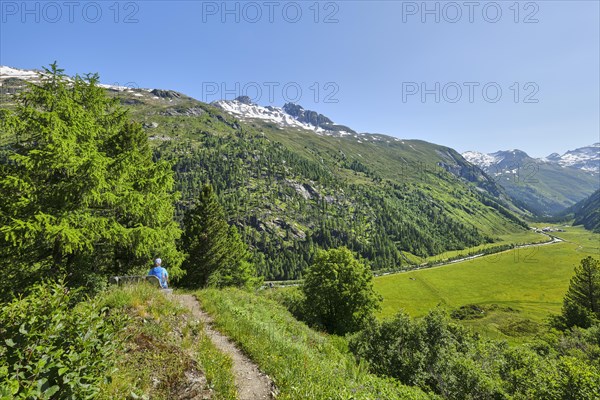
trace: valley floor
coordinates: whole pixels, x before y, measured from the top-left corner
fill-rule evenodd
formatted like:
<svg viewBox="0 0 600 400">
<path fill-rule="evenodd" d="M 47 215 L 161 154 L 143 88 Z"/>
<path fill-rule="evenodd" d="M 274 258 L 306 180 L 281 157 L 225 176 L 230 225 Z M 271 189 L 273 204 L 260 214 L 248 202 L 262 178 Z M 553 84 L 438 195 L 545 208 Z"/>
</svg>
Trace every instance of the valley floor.
<svg viewBox="0 0 600 400">
<path fill-rule="evenodd" d="M 425 315 L 429 310 L 438 306 L 451 310 L 467 305 L 475 304 L 486 310 L 481 318 L 463 321 L 467 325 L 491 337 L 506 339 L 514 343 L 536 333 L 540 325 L 552 314 L 558 314 L 574 268 L 582 258 L 589 255 L 597 257 L 600 253 L 600 235 L 589 232 L 580 227 L 567 227 L 565 232 L 554 232 L 562 242 L 547 246 L 534 246 L 517 248 L 499 253 L 471 259 L 440 268 L 434 268 L 395 274 L 375 278 L 375 288 L 384 298 L 380 317 L 390 317 L 401 309 L 416 317 Z"/>
</svg>

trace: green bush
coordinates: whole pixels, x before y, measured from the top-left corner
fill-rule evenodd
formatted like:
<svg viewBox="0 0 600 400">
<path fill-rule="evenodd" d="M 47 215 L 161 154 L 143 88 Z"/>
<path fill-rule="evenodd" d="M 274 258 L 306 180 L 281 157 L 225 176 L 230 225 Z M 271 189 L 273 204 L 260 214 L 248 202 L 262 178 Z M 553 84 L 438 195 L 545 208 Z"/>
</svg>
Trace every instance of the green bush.
<svg viewBox="0 0 600 400">
<path fill-rule="evenodd" d="M 485 310 L 481 306 L 474 304 L 465 305 L 460 307 L 461 308 L 456 309 L 451 312 L 451 318 L 458 320 L 466 320 L 479 319 L 485 317 Z"/>
<path fill-rule="evenodd" d="M 448 399 L 596 399 L 600 398 L 599 331 L 597 325 L 587 330 L 579 329 L 562 334 L 553 334 L 532 344 L 510 347 L 504 342 L 484 340 L 453 323 L 440 311 L 434 310 L 421 320 L 413 320 L 405 314 L 399 314 L 393 319 L 372 325 L 352 337 L 349 344 L 351 350 L 359 360 L 367 362 L 372 372 L 382 375 L 394 377 L 404 384 L 415 385 L 427 391 L 432 391 Z"/>
<path fill-rule="evenodd" d="M 373 276 L 368 266 L 356 259 L 349 249 L 343 247 L 338 249 L 322 250 L 318 251 L 314 262 L 306 273 L 302 288 L 305 298 L 305 310 L 311 314 L 306 317 L 308 322 L 323 328 L 330 333 L 343 335 L 350 332 L 356 332 L 369 323 L 374 317 L 374 311 L 380 308 L 381 297 L 373 291 Z"/>
<path fill-rule="evenodd" d="M 106 309 L 101 309 L 95 301 L 75 303 L 79 294 L 77 290 L 69 290 L 61 283 L 46 283 L 35 286 L 27 297 L 19 298 L 7 304 L 3 304 L 0 314 L 0 397 L 29 399 L 70 398 L 84 399 L 93 397 L 98 393 L 100 384 L 108 379 L 112 365 L 113 354 L 121 345 L 117 338 L 117 333 L 125 324 L 125 318 L 107 314 Z"/>
<path fill-rule="evenodd" d="M 305 307 L 305 297 L 303 292 L 297 287 L 291 287 L 287 288 L 280 288 L 272 290 L 266 290 L 264 293 L 264 297 L 271 299 L 282 305 L 297 319 L 301 321 L 306 321 L 307 319 Z"/>
</svg>

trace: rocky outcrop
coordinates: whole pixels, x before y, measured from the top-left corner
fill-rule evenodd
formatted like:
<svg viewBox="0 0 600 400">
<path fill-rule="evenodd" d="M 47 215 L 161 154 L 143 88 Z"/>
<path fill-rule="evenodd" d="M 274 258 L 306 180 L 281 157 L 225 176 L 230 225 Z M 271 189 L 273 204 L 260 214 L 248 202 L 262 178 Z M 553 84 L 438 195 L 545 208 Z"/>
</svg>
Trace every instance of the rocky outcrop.
<svg viewBox="0 0 600 400">
<path fill-rule="evenodd" d="M 357 133 L 353 130 L 343 125 L 336 125 L 330 118 L 311 110 L 305 110 L 302 106 L 291 103 L 286 103 L 283 107 L 283 111 L 300 122 L 304 123 L 330 131 L 338 132 L 342 131 L 350 133 Z"/>
<path fill-rule="evenodd" d="M 206 113 L 207 112 L 203 109 L 199 107 L 190 107 L 192 108 L 188 108 L 180 109 L 174 108 L 168 109 L 160 113 L 161 115 L 170 116 L 200 116 Z"/>
<path fill-rule="evenodd" d="M 171 99 L 180 98 L 183 96 L 179 93 L 171 90 L 153 89 L 151 92 L 154 96 L 165 99 Z"/>
</svg>

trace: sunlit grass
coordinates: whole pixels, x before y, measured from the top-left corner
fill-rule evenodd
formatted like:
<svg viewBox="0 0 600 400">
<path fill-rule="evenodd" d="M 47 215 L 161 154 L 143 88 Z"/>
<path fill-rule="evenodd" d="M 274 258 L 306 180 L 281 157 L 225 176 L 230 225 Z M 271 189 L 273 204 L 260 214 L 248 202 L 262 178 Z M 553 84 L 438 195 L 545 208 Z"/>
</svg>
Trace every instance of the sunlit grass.
<svg viewBox="0 0 600 400">
<path fill-rule="evenodd" d="M 232 400 L 236 398 L 236 391 L 232 369 L 232 359 L 218 350 L 204 332 L 202 323 L 193 318 L 190 311 L 180 305 L 173 297 L 166 295 L 152 286 L 145 283 L 112 288 L 101 296 L 101 303 L 113 313 L 126 313 L 130 318 L 126 331 L 122 332 L 124 350 L 118 358 L 115 371 L 102 389 L 100 399 L 140 398 L 169 399 L 179 396 L 188 385 L 188 374 L 204 374 L 212 391 L 212 399 Z"/>
<path fill-rule="evenodd" d="M 543 323 L 548 316 L 560 312 L 563 297 L 568 287 L 574 268 L 584 257 L 589 255 L 598 257 L 600 253 L 600 235 L 589 232 L 580 227 L 567 227 L 565 232 L 553 233 L 566 241 L 563 243 L 511 250 L 497 254 L 445 266 L 379 277 L 375 279 L 375 290 L 381 294 L 384 299 L 379 317 L 390 317 L 402 309 L 416 317 L 424 316 L 430 309 L 440 305 L 448 309 L 454 309 L 466 304 L 497 304 L 514 308 L 518 313 L 507 315 L 491 314 L 481 319 L 472 320 L 464 323 L 479 331 L 494 337 L 505 338 L 511 337 L 501 332 L 506 330 L 508 323 L 514 324 L 515 320 L 530 320 L 539 324 Z"/>
<path fill-rule="evenodd" d="M 259 365 L 260 369 L 271 377 L 279 390 L 278 399 L 414 399 L 427 398 L 420 390 L 404 386 L 397 382 L 369 374 L 365 365 L 357 364 L 353 356 L 348 353 L 345 339 L 316 332 L 297 320 L 282 306 L 271 300 L 238 290 L 204 290 L 197 293 L 203 308 L 213 316 L 217 328 L 230 337 Z"/>
</svg>

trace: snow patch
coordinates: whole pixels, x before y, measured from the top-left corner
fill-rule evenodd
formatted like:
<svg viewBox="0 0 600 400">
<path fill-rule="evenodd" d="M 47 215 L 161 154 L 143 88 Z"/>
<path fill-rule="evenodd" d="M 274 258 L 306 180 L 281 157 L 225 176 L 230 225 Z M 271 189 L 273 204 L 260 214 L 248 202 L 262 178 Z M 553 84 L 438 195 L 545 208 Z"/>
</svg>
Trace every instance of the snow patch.
<svg viewBox="0 0 600 400">
<path fill-rule="evenodd" d="M 499 158 L 493 155 L 474 151 L 467 151 L 461 155 L 469 162 L 480 167 L 488 167 L 500 161 Z"/>
<path fill-rule="evenodd" d="M 241 119 L 257 119 L 274 123 L 283 127 L 290 127 L 313 131 L 321 134 L 326 131 L 322 128 L 301 122 L 285 112 L 282 108 L 269 106 L 265 107 L 254 104 L 246 104 L 236 100 L 230 101 L 224 100 L 213 102 L 214 105 L 235 116 Z"/>
<path fill-rule="evenodd" d="M 39 80 L 39 76 L 40 72 L 31 70 L 24 70 L 13 68 L 6 66 L 0 66 L 0 79 L 16 78 L 29 81 Z"/>
</svg>

